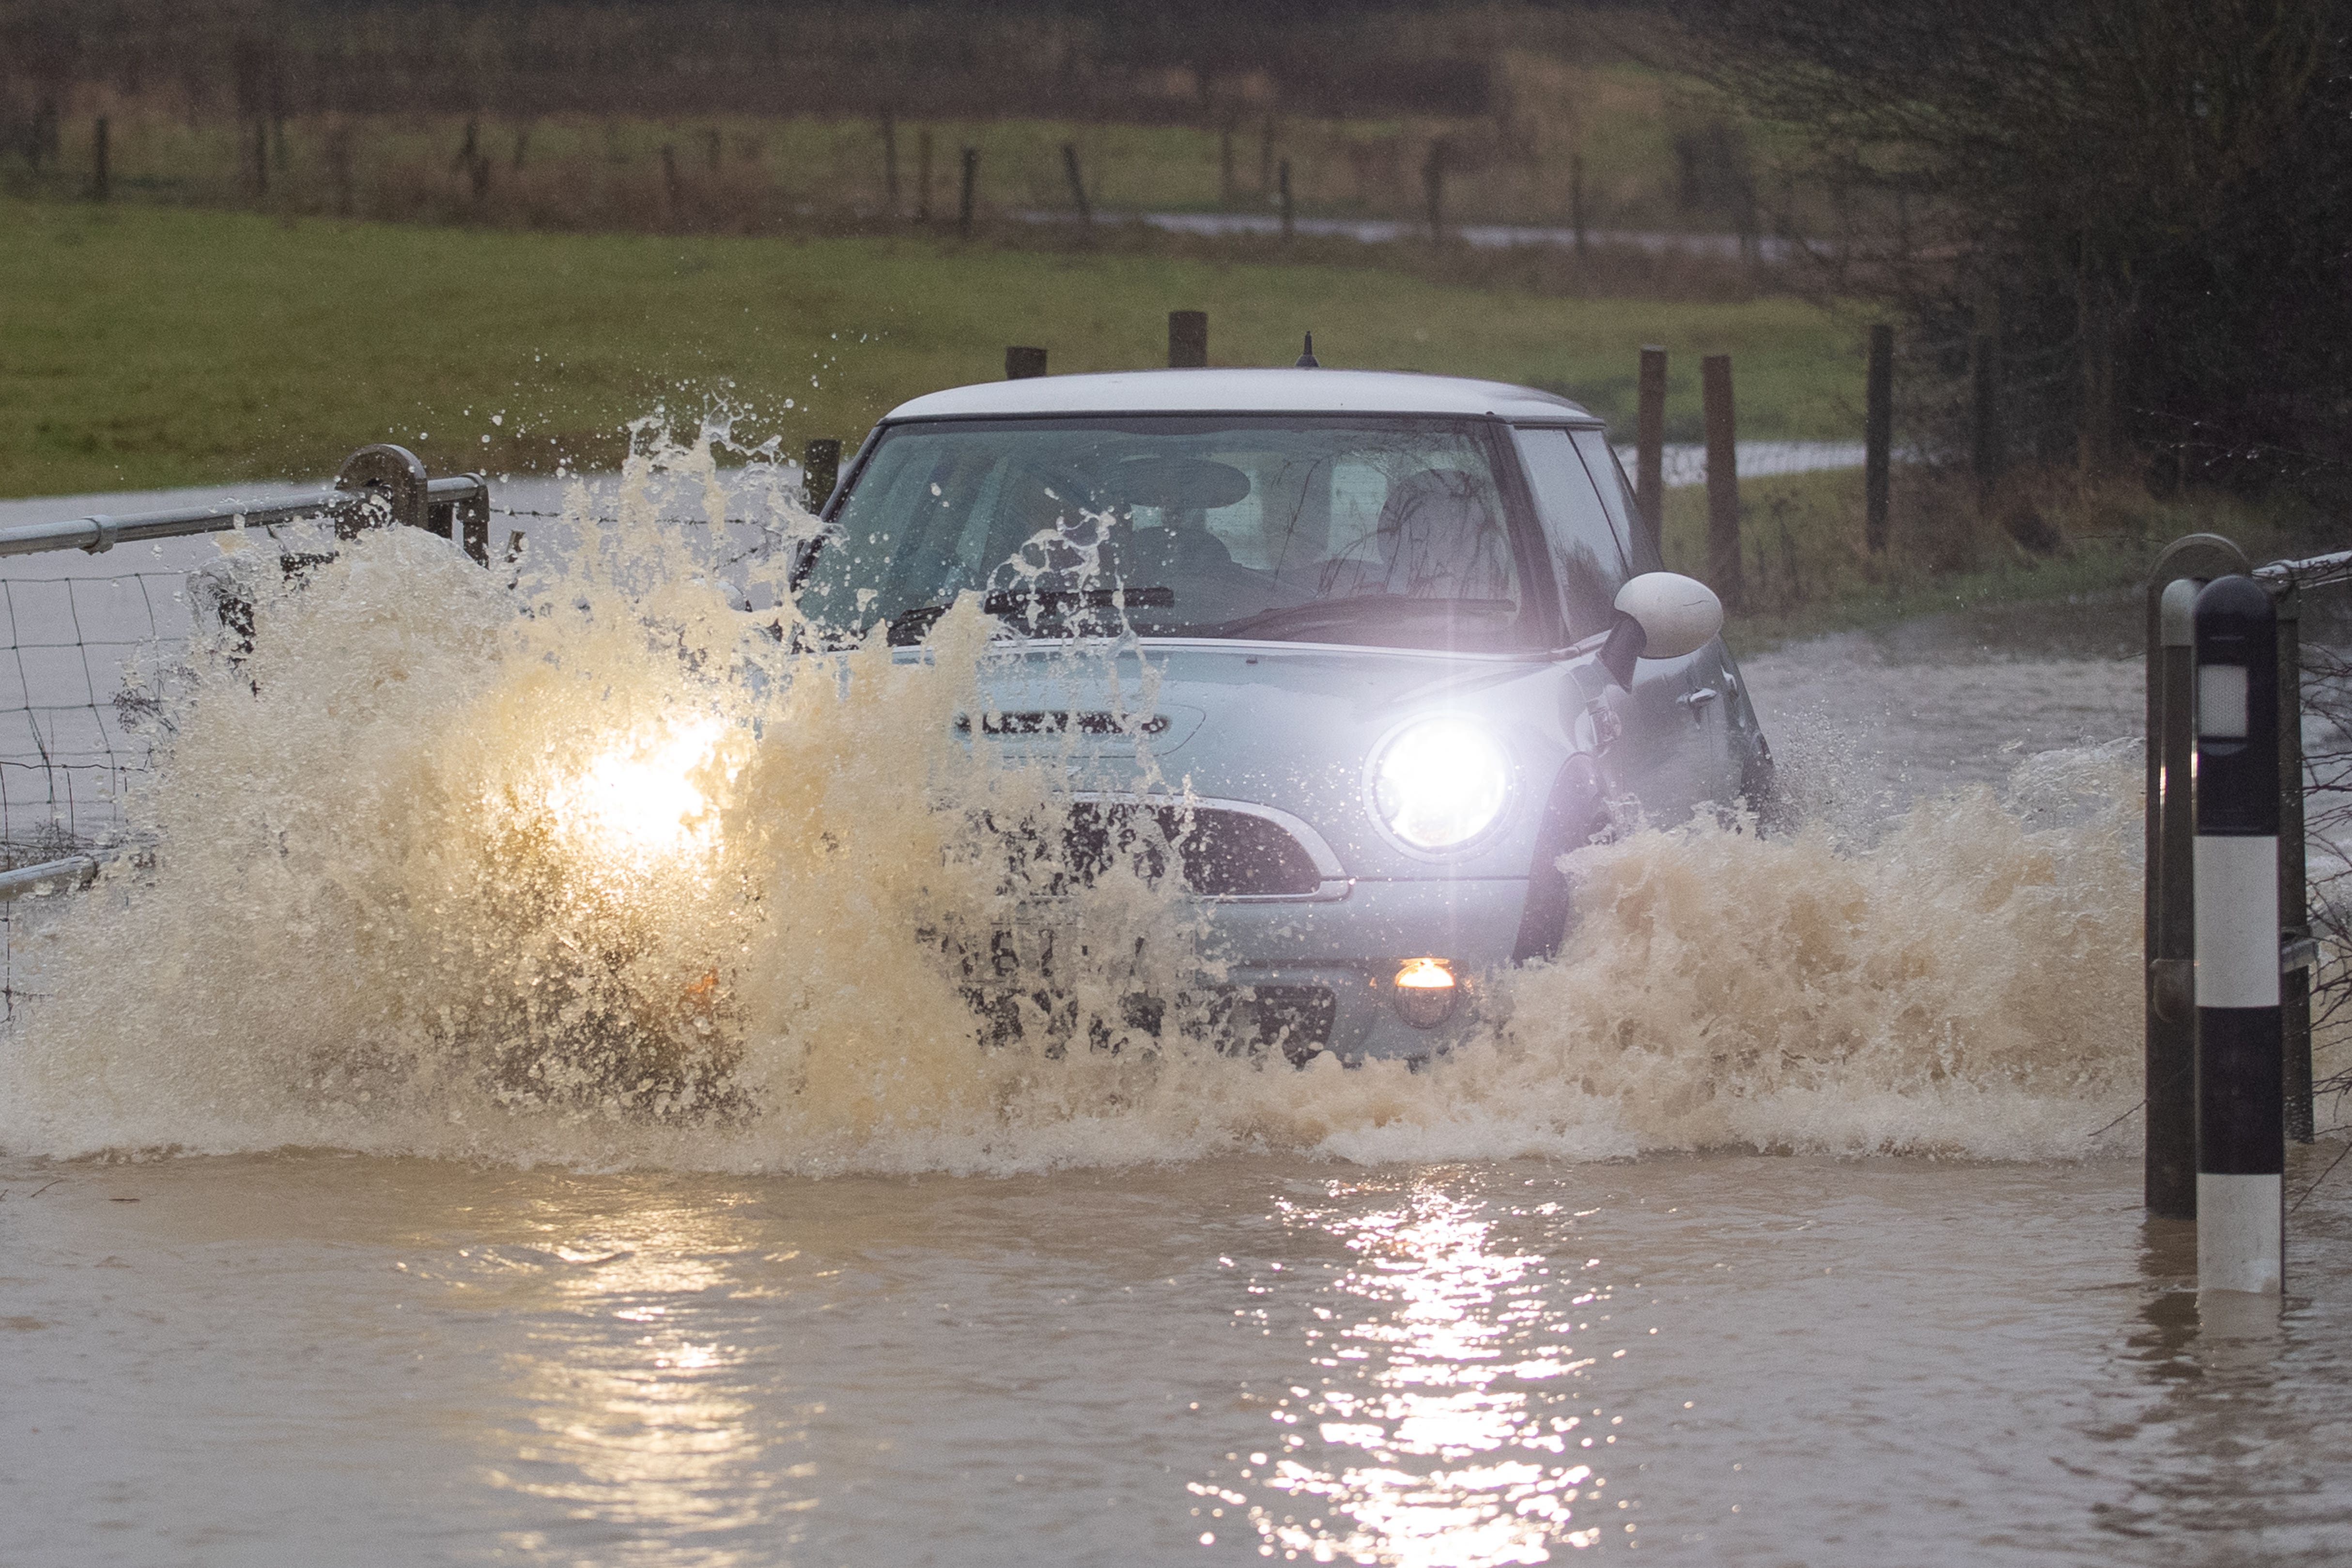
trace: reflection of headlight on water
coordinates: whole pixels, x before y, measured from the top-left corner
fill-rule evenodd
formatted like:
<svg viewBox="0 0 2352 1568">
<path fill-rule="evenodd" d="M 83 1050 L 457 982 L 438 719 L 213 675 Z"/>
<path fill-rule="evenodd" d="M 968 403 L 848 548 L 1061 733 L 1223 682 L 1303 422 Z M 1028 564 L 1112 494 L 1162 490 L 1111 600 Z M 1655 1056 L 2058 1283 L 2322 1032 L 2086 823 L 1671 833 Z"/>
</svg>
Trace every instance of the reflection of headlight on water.
<svg viewBox="0 0 2352 1568">
<path fill-rule="evenodd" d="M 716 721 L 703 721 L 667 734 L 616 747 L 599 755 L 576 776 L 558 783 L 550 792 L 549 804 L 560 826 L 567 833 L 593 840 L 600 848 L 638 859 L 687 848 L 711 805 L 693 778 L 709 764 L 723 727 Z"/>
<path fill-rule="evenodd" d="M 1484 728 L 1465 719 L 1438 718 L 1413 724 L 1394 736 L 1377 755 L 1372 771 L 1372 799 L 1381 820 L 1404 843 L 1425 851 L 1449 849 L 1470 842 L 1492 826 L 1500 815 L 1508 794 L 1509 764 L 1500 746 Z"/>
</svg>

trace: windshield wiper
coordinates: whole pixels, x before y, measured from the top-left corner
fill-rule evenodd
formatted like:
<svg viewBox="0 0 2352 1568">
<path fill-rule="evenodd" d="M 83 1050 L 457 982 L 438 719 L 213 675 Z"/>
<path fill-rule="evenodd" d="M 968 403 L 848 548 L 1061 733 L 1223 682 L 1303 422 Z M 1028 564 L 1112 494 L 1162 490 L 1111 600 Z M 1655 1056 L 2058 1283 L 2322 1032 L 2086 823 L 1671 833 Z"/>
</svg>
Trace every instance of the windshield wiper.
<svg viewBox="0 0 2352 1568">
<path fill-rule="evenodd" d="M 1448 618 L 1471 616 L 1506 616 L 1517 613 L 1517 602 L 1500 599 L 1423 597 L 1381 593 L 1277 607 L 1215 626 L 1190 628 L 1192 635 L 1224 637 L 1297 638 L 1310 630 L 1408 614 L 1424 616 L 1434 610 Z"/>
<path fill-rule="evenodd" d="M 999 590 L 987 593 L 981 603 L 984 614 L 1003 617 L 1026 615 L 1067 616 L 1071 611 L 1173 607 L 1175 592 L 1167 586 L 1136 588 L 1067 590 Z M 953 601 L 914 607 L 890 618 L 888 640 L 893 646 L 907 646 L 919 641 L 952 606 Z"/>
</svg>

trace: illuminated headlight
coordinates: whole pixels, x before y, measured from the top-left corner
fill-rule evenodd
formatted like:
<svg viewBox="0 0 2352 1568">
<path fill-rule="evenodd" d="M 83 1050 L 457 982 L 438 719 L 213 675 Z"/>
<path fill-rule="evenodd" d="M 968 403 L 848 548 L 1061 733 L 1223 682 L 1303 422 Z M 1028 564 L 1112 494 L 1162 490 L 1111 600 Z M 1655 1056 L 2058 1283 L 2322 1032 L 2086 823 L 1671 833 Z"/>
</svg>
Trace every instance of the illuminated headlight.
<svg viewBox="0 0 2352 1568">
<path fill-rule="evenodd" d="M 1370 773 L 1373 807 L 1387 828 L 1408 846 L 1432 851 L 1454 848 L 1475 840 L 1497 820 L 1508 797 L 1509 765 L 1501 747 L 1485 729 L 1469 721 L 1446 718 L 1423 721 L 1395 734 L 1377 755 Z"/>
</svg>

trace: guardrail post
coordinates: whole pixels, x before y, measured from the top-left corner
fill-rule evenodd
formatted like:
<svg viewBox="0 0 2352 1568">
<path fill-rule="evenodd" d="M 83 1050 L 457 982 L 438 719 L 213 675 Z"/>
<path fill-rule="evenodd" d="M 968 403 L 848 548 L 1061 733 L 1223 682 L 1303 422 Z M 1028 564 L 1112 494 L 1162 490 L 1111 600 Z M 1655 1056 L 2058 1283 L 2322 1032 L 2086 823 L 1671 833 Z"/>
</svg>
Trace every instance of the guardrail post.
<svg viewBox="0 0 2352 1568">
<path fill-rule="evenodd" d="M 2195 609 L 2197 771 L 2195 837 L 2199 1289 L 2277 1294 L 2282 1289 L 2284 1133 L 2283 1130 L 2279 851 L 2281 700 L 2277 618 L 2269 595 L 2249 576 L 2217 578 L 2198 594 Z"/>
<path fill-rule="evenodd" d="M 838 480 L 842 443 L 838 438 L 818 437 L 805 442 L 803 460 L 804 506 L 812 515 L 821 515 Z"/>
<path fill-rule="evenodd" d="M 427 500 L 428 475 L 424 464 L 413 452 L 396 445 L 378 444 L 359 448 L 348 457 L 336 477 L 335 489 L 345 493 L 379 495 L 387 508 L 387 522 L 426 529 L 429 524 Z M 337 532 L 343 538 L 355 537 L 363 521 L 352 516 L 337 520 Z"/>
<path fill-rule="evenodd" d="M 1278 208 L 1281 237 L 1286 240 L 1296 237 L 1296 219 L 1290 162 L 1286 158 L 1280 162 L 1278 168 Z"/>
<path fill-rule="evenodd" d="M 2200 533 L 2179 540 L 2162 552 L 2147 584 L 2145 611 L 2147 737 L 2144 822 L 2144 1085 L 2145 1089 L 2144 1203 L 2152 1215 L 2187 1219 L 2196 1214 L 2195 1009 L 2193 993 L 2193 821 L 2190 787 L 2193 696 L 2193 595 L 2203 581 L 2244 571 L 2247 559 L 2231 542 Z"/>
<path fill-rule="evenodd" d="M 961 180 L 959 212 L 959 232 L 964 237 L 970 237 L 972 232 L 976 207 L 977 170 L 981 153 L 976 147 L 965 146 L 961 153 Z"/>
<path fill-rule="evenodd" d="M 479 564 L 488 565 L 490 509 L 490 494 L 487 473 L 478 472 L 465 476 L 478 482 L 478 490 L 453 502 L 452 535 L 462 546 L 467 554 Z"/>
</svg>

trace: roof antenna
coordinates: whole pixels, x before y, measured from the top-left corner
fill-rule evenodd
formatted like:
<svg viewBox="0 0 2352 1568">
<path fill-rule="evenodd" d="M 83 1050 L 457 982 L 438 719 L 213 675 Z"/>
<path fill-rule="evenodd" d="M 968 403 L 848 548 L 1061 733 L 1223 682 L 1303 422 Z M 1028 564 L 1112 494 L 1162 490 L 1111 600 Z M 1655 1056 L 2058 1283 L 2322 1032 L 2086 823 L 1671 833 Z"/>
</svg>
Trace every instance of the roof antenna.
<svg viewBox="0 0 2352 1568">
<path fill-rule="evenodd" d="M 1306 333 L 1303 352 L 1296 362 L 1296 368 L 1319 368 L 1319 362 L 1314 352 L 1311 331 Z"/>
</svg>

